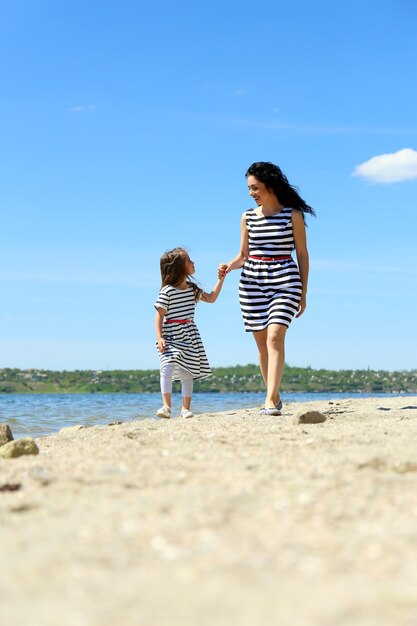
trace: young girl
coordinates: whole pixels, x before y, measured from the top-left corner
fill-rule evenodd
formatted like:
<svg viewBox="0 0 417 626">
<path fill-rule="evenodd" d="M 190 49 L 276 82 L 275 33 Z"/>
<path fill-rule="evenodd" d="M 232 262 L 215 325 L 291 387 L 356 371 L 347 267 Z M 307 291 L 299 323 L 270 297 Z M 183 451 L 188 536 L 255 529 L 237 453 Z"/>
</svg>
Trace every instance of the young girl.
<svg viewBox="0 0 417 626">
<path fill-rule="evenodd" d="M 163 406 L 157 412 L 157 416 L 164 418 L 171 418 L 172 380 L 180 380 L 182 384 L 182 402 L 181 417 L 189 418 L 194 416 L 190 410 L 193 384 L 193 380 L 207 377 L 212 374 L 199 333 L 193 319 L 196 303 L 200 300 L 210 303 L 215 302 L 222 288 L 224 277 L 219 279 L 211 293 L 204 292 L 191 278 L 195 271 L 194 263 L 184 248 L 178 247 L 162 255 L 160 262 L 162 284 L 157 301 L 154 305 L 156 309 L 155 325 L 158 351 L 160 359 L 160 375 Z"/>
</svg>

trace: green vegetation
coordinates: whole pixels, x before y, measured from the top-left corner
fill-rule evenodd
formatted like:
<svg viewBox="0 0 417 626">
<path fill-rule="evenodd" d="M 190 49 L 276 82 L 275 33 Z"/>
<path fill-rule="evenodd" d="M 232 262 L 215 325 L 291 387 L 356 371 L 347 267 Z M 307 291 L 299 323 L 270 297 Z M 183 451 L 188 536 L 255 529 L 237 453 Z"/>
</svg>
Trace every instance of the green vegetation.
<svg viewBox="0 0 417 626">
<path fill-rule="evenodd" d="M 71 371 L 25 370 L 6 368 L 0 370 L 0 393 L 138 393 L 159 391 L 159 370 L 123 370 L 103 371 L 81 370 Z M 367 370 L 332 370 L 292 367 L 287 365 L 284 371 L 282 390 L 288 392 L 356 392 L 379 393 L 417 393 L 417 370 L 395 372 Z M 242 366 L 215 368 L 210 378 L 195 382 L 195 391 L 206 392 L 256 392 L 264 389 L 258 366 L 250 364 Z M 175 383 L 174 390 L 179 390 L 179 384 Z"/>
</svg>

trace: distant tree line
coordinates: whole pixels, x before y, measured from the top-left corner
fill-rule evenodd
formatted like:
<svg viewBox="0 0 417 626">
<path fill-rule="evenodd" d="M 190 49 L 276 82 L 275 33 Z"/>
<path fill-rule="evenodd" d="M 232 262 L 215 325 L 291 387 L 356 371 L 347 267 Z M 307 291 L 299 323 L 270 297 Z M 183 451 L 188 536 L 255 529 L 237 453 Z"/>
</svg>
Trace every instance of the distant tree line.
<svg viewBox="0 0 417 626">
<path fill-rule="evenodd" d="M 159 370 L 91 370 L 57 371 L 33 369 L 25 370 L 10 368 L 0 369 L 0 393 L 139 393 L 159 391 Z M 417 370 L 404 371 L 364 370 L 333 370 L 293 367 L 287 365 L 284 371 L 282 386 L 283 392 L 350 392 L 373 393 L 417 393 Z M 257 365 L 249 364 L 241 366 L 213 368 L 213 375 L 209 378 L 195 382 L 195 392 L 256 392 L 264 390 L 264 385 Z M 175 382 L 174 391 L 179 389 L 179 385 Z"/>
</svg>

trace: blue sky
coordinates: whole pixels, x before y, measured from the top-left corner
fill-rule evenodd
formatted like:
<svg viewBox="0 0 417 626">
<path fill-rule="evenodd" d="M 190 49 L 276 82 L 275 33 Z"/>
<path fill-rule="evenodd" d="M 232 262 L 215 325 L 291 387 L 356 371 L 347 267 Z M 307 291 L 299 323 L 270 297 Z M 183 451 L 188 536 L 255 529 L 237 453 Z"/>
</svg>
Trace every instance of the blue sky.
<svg viewBox="0 0 417 626">
<path fill-rule="evenodd" d="M 159 286 L 159 256 L 167 249 L 184 244 L 196 263 L 196 277 L 207 291 L 214 285 L 217 263 L 231 259 L 238 249 L 240 214 L 251 205 L 244 174 L 251 162 L 267 159 L 278 164 L 318 213 L 307 228 L 311 267 L 308 309 L 288 330 L 286 361 L 292 365 L 333 368 L 415 369 L 416 336 L 417 83 L 415 79 L 417 6 L 413 0 L 354 0 L 350 2 L 275 0 L 256 5 L 247 1 L 179 2 L 3 0 L 0 10 L 1 118 L 0 367 L 63 369 L 143 369 L 159 367 L 154 344 L 153 305 Z M 196 318 L 212 366 L 254 363 L 257 357 L 253 338 L 244 332 L 237 298 L 238 272 L 230 274 L 217 304 L 199 304 Z"/>
</svg>

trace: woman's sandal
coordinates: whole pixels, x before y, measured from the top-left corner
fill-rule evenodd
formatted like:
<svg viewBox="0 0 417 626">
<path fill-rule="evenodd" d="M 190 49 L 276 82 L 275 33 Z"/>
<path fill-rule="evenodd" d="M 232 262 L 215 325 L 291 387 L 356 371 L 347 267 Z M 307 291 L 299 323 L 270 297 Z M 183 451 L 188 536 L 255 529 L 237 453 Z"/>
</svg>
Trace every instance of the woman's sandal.
<svg viewBox="0 0 417 626">
<path fill-rule="evenodd" d="M 273 416 L 280 416 L 281 414 L 281 410 L 276 407 L 269 408 L 263 407 L 260 412 L 262 415 Z"/>
</svg>

